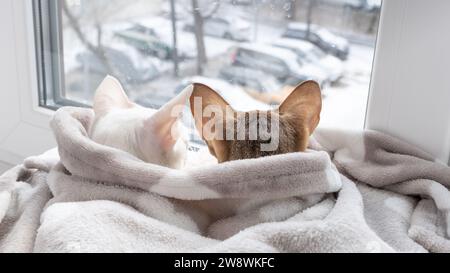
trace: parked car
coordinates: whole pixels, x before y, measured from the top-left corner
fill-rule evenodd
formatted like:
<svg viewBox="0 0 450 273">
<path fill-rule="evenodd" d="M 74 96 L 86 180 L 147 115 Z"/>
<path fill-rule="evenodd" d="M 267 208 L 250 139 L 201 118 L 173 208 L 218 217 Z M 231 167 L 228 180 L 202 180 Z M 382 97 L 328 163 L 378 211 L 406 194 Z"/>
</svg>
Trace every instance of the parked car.
<svg viewBox="0 0 450 273">
<path fill-rule="evenodd" d="M 323 70 L 329 80 L 334 83 L 338 81 L 343 77 L 344 71 L 344 66 L 341 60 L 331 55 L 329 55 L 324 52 L 319 48 L 309 42 L 295 39 L 286 38 L 282 38 L 273 43 L 273 47 L 274 46 L 287 49 L 293 51 L 297 56 L 297 61 L 301 63 L 310 63 L 319 67 Z"/>
<path fill-rule="evenodd" d="M 168 60 L 172 58 L 173 52 L 173 43 L 171 34 L 171 28 L 170 23 L 166 20 L 151 19 L 145 22 L 138 23 L 134 23 L 131 27 L 115 32 L 115 36 L 120 38 L 121 40 L 145 54 L 155 56 L 163 60 Z M 185 37 L 187 33 L 178 33 L 179 39 L 178 56 L 181 60 L 189 58 L 195 58 L 196 54 L 194 41 L 192 37 Z"/>
<path fill-rule="evenodd" d="M 109 64 L 115 71 L 110 71 L 110 69 L 98 55 L 89 50 L 79 53 L 76 58 L 81 67 L 81 70 L 90 73 L 100 74 L 102 75 L 113 74 L 120 79 L 123 83 L 136 84 L 147 82 L 159 76 L 160 74 L 157 67 L 151 59 L 142 57 L 138 52 L 133 51 L 132 47 L 124 50 L 119 50 L 111 48 L 104 48 L 104 54 Z"/>
<path fill-rule="evenodd" d="M 259 92 L 260 93 L 266 93 L 277 92 L 281 90 L 282 86 L 276 78 L 261 71 L 255 70 L 250 68 L 239 66 L 225 66 L 220 70 L 219 77 L 233 84 L 237 84 L 244 87 L 244 88 Z"/>
<path fill-rule="evenodd" d="M 250 23 L 246 21 L 236 17 L 224 18 L 226 17 L 213 17 L 205 20 L 203 27 L 205 35 L 210 36 L 222 38 L 230 40 L 243 41 L 248 41 L 250 36 Z M 192 22 L 185 24 L 184 29 L 185 31 L 194 32 L 194 26 Z"/>
<path fill-rule="evenodd" d="M 119 37 L 126 43 L 134 47 L 143 53 L 143 54 L 155 56 L 161 59 L 167 60 L 171 58 L 173 53 L 172 47 L 157 37 L 152 35 L 148 35 L 138 32 L 131 30 L 127 30 L 123 31 L 115 32 L 115 36 Z"/>
<path fill-rule="evenodd" d="M 132 31 L 147 35 L 154 36 L 156 37 L 157 35 L 156 31 L 152 28 L 147 27 L 138 23 L 136 23 L 127 29 L 128 31 Z"/>
<path fill-rule="evenodd" d="M 301 23 L 290 23 L 287 28 L 287 29 L 283 35 L 283 37 L 297 39 L 305 40 L 310 42 L 317 46 L 324 51 L 337 57 L 342 60 L 347 60 L 350 52 L 349 42 L 345 39 L 336 35 L 335 35 L 326 29 L 315 25 L 310 25 L 310 32 L 308 35 L 308 25 Z"/>
<path fill-rule="evenodd" d="M 234 65 L 246 67 L 262 71 L 277 78 L 282 84 L 287 85 L 294 86 L 306 80 L 315 80 L 324 88 L 329 84 L 329 80 L 320 68 L 307 64 L 300 64 L 297 60 L 297 55 L 289 50 L 275 47 L 263 44 L 254 44 L 245 43 L 237 46 L 232 50 L 231 63 Z"/>
<path fill-rule="evenodd" d="M 280 105 L 284 100 L 292 91 L 292 86 L 282 86 L 276 78 L 261 71 L 255 70 L 250 68 L 238 66 L 226 66 L 221 69 L 219 76 L 231 83 L 238 84 L 244 88 L 247 94 L 259 101 L 271 105 Z"/>
</svg>

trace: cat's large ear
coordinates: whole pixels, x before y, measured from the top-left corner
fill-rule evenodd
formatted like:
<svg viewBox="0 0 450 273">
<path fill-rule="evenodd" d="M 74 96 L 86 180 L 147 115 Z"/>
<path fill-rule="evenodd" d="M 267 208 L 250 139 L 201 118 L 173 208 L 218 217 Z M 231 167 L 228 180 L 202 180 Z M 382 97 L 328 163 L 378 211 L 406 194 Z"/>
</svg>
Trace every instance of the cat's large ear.
<svg viewBox="0 0 450 273">
<path fill-rule="evenodd" d="M 223 162 L 227 160 L 230 150 L 226 138 L 226 130 L 227 120 L 234 119 L 234 111 L 228 103 L 215 91 L 206 85 L 200 84 L 194 84 L 192 93 L 190 100 L 191 111 L 194 118 L 195 124 L 198 131 L 207 144 L 211 153 L 217 158 L 219 162 Z M 235 124 L 233 122 L 229 124 Z"/>
<path fill-rule="evenodd" d="M 100 85 L 97 89 L 95 94 L 93 107 L 94 111 L 97 116 L 101 116 L 107 114 L 111 110 L 117 108 L 123 109 L 132 107 L 133 105 L 128 98 L 122 86 L 119 81 L 115 78 L 111 76 L 107 76 Z"/>
<path fill-rule="evenodd" d="M 310 135 L 313 133 L 320 120 L 320 115 L 322 107 L 322 99 L 320 87 L 318 83 L 314 81 L 307 81 L 298 86 L 285 100 L 280 106 L 279 109 L 281 117 L 287 119 L 292 127 L 293 126 L 297 134 L 296 142 L 298 151 L 303 151 L 307 148 Z"/>
<path fill-rule="evenodd" d="M 187 105 L 188 101 L 193 89 L 193 85 L 190 85 L 174 98 L 164 105 L 146 120 L 144 122 L 144 131 L 147 137 L 155 138 L 161 147 L 166 151 L 172 148 L 179 138 L 180 136 L 180 127 L 178 122 Z M 146 141 L 149 143 L 152 141 Z"/>
</svg>

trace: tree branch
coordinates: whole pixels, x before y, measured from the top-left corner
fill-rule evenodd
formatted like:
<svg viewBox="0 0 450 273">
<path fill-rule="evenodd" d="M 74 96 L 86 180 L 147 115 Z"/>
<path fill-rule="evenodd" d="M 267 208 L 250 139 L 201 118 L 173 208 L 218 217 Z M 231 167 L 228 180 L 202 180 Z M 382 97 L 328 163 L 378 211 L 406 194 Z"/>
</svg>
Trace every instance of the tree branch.
<svg viewBox="0 0 450 273">
<path fill-rule="evenodd" d="M 109 60 L 106 56 L 105 51 L 101 43 L 101 27 L 99 24 L 97 25 L 98 37 L 97 42 L 98 40 L 98 45 L 96 46 L 89 41 L 85 36 L 81 29 L 79 22 L 71 12 L 67 5 L 66 0 L 61 1 L 63 10 L 71 26 L 78 38 L 87 49 L 97 56 L 111 74 L 114 75 L 116 74 Z"/>
</svg>

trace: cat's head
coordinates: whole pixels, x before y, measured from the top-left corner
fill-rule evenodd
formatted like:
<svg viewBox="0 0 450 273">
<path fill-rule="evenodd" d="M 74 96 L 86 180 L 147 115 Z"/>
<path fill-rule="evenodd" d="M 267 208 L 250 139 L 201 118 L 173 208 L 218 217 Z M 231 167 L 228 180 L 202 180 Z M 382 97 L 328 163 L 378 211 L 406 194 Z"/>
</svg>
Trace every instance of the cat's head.
<svg viewBox="0 0 450 273">
<path fill-rule="evenodd" d="M 185 139 L 185 135 L 181 129 L 178 116 L 174 114 L 177 107 L 183 107 L 186 103 L 192 91 L 192 87 L 189 87 L 173 99 L 158 110 L 142 107 L 130 101 L 118 80 L 108 75 L 98 88 L 95 95 L 93 108 L 95 113 L 95 119 L 90 132 L 90 137 L 95 141 L 101 144 L 113 147 L 130 153 L 146 162 L 174 168 L 179 168 L 183 167 L 186 155 L 187 143 Z"/>
<path fill-rule="evenodd" d="M 295 88 L 291 93 L 277 109 L 265 111 L 240 112 L 235 110 L 216 92 L 206 85 L 195 84 L 190 100 L 191 109 L 198 131 L 207 144 L 211 153 L 221 162 L 295 152 L 305 151 L 308 146 L 309 138 L 319 123 L 322 104 L 322 100 L 320 87 L 315 81 L 308 81 Z"/>
</svg>

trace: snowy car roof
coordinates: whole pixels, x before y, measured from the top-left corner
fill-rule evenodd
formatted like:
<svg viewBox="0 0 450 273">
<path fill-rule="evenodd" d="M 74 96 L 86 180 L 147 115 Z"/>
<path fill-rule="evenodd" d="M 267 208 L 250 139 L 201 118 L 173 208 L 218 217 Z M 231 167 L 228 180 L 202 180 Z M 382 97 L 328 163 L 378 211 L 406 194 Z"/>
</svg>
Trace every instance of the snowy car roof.
<svg viewBox="0 0 450 273">
<path fill-rule="evenodd" d="M 296 59 L 296 55 L 292 52 L 289 50 L 272 46 L 272 45 L 256 43 L 244 43 L 238 45 L 237 48 L 245 49 L 251 51 L 255 51 L 268 55 L 277 57 L 287 61 Z"/>
<path fill-rule="evenodd" d="M 338 36 L 334 34 L 328 30 L 324 28 L 319 28 L 317 31 L 317 33 L 322 39 L 331 43 L 334 43 L 340 46 L 344 47 L 348 46 L 348 41 L 342 37 Z"/>
<path fill-rule="evenodd" d="M 323 39 L 328 42 L 337 44 L 338 45 L 344 47 L 348 46 L 348 41 L 344 38 L 337 35 L 333 33 L 326 28 L 317 25 L 311 24 L 310 28 Z M 307 24 L 303 23 L 289 23 L 288 25 L 288 29 L 299 30 L 305 31 L 307 28 Z"/>
<path fill-rule="evenodd" d="M 271 75 L 269 75 L 259 70 L 256 70 L 251 68 L 240 66 L 226 66 L 220 70 L 226 73 L 241 76 L 246 76 L 254 78 L 269 77 L 274 77 Z"/>
<path fill-rule="evenodd" d="M 171 65 L 168 63 L 166 63 L 155 57 L 146 55 L 142 55 L 138 50 L 131 46 L 127 44 L 120 42 L 116 42 L 111 48 L 111 49 L 119 51 L 126 55 L 133 63 L 136 66 L 142 68 L 147 68 L 152 66 L 159 71 L 163 71 L 170 68 Z"/>
<path fill-rule="evenodd" d="M 146 42 L 152 41 L 157 39 L 157 37 L 152 36 L 138 32 L 130 30 L 123 30 L 125 31 L 120 31 L 115 33 L 121 36 L 127 36 L 127 37 L 143 41 L 148 41 Z"/>
<path fill-rule="evenodd" d="M 307 30 L 307 24 L 303 23 L 295 22 L 293 23 L 289 23 L 288 25 L 288 29 Z M 314 24 L 311 24 L 310 27 L 313 30 L 315 30 L 320 27 Z"/>
<path fill-rule="evenodd" d="M 237 48 L 243 49 L 251 51 L 255 51 L 264 54 L 282 59 L 293 71 L 300 71 L 302 64 L 297 62 L 297 55 L 293 52 L 291 50 L 273 46 L 272 45 L 256 43 L 244 43 L 237 46 Z"/>
<path fill-rule="evenodd" d="M 307 52 L 315 48 L 315 46 L 309 42 L 297 39 L 286 38 L 282 38 L 273 43 L 273 45 L 297 49 Z"/>
<path fill-rule="evenodd" d="M 231 25 L 231 24 L 233 25 L 237 28 L 246 28 L 251 26 L 251 24 L 247 21 L 237 16 L 216 16 L 218 15 L 211 17 L 210 19 L 222 20 L 226 22 Z"/>
</svg>

